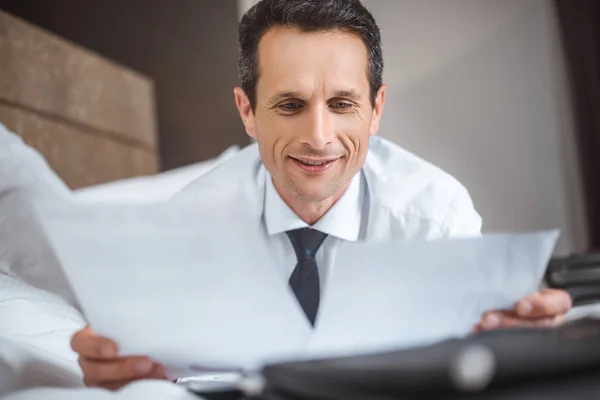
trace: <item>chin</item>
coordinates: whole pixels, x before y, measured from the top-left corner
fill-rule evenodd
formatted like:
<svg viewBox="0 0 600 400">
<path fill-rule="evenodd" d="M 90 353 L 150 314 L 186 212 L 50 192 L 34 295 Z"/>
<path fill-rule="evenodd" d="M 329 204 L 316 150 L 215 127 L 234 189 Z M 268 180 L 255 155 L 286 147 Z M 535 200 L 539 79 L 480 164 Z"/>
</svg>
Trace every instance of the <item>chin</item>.
<svg viewBox="0 0 600 400">
<path fill-rule="evenodd" d="M 328 198 L 327 194 L 310 192 L 312 193 L 297 193 L 297 199 L 305 203 L 317 203 L 322 201 Z"/>
<path fill-rule="evenodd" d="M 332 187 L 323 187 L 317 188 L 313 187 L 307 188 L 295 186 L 295 190 L 291 191 L 294 196 L 300 201 L 309 203 L 310 202 L 314 203 L 323 201 L 335 194 L 337 190 Z"/>
</svg>

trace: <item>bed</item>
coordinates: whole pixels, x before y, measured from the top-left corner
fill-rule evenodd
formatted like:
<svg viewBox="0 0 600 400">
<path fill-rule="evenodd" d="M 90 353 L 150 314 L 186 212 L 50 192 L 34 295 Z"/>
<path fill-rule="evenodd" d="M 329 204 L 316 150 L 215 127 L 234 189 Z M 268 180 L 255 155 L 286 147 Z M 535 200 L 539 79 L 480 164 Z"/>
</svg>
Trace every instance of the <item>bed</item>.
<svg viewBox="0 0 600 400">
<path fill-rule="evenodd" d="M 217 158 L 160 174 L 160 165 L 154 108 L 154 88 L 150 79 L 8 14 L 0 11 L 0 397 L 8 399 L 77 399 L 152 398 L 178 399 L 195 398 L 184 390 L 164 382 L 141 382 L 116 393 L 84 387 L 76 358 L 69 345 L 70 335 L 86 324 L 62 273 L 50 254 L 47 243 L 26 219 L 29 215 L 25 200 L 42 201 L 48 196 L 65 196 L 78 201 L 163 201 L 237 151 L 234 146 Z"/>
<path fill-rule="evenodd" d="M 229 148 L 218 158 L 161 173 L 154 109 L 154 89 L 150 79 L 0 11 L 0 398 L 7 400 L 38 399 L 197 399 L 184 390 L 166 382 L 139 382 L 115 393 L 84 387 L 75 354 L 69 348 L 70 335 L 85 324 L 60 270 L 42 250 L 46 244 L 34 232 L 21 229 L 23 224 L 10 209 L 22 211 L 23 205 L 11 197 L 15 192 L 28 198 L 42 199 L 46 196 L 65 196 L 82 201 L 164 201 L 235 153 L 236 147 Z M 6 251 L 7 245 L 18 249 L 17 256 Z M 589 311 L 580 309 L 574 316 L 584 316 Z M 52 278 L 48 280 L 48 270 L 53 268 Z"/>
</svg>

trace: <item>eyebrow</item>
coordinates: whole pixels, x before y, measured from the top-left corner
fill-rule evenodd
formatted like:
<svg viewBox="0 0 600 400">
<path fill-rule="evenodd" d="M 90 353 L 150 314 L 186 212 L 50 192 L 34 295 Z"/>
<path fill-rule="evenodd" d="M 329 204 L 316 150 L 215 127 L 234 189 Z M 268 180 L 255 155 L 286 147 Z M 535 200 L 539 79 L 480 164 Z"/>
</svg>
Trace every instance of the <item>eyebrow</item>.
<svg viewBox="0 0 600 400">
<path fill-rule="evenodd" d="M 335 96 L 338 97 L 344 97 L 349 98 L 355 100 L 360 99 L 360 95 L 353 89 L 348 89 L 346 90 L 338 90 L 334 91 Z"/>
<path fill-rule="evenodd" d="M 287 98 L 297 98 L 301 97 L 300 93 L 296 91 L 283 91 L 275 93 L 273 96 L 271 96 L 269 100 L 269 104 L 275 104 L 281 100 Z M 335 90 L 334 93 L 335 97 L 345 97 L 350 99 L 357 100 L 361 97 L 354 89 L 342 89 L 340 90 Z"/>
<path fill-rule="evenodd" d="M 300 93 L 296 91 L 281 91 L 283 92 L 278 92 L 269 98 L 268 103 L 271 104 L 275 104 L 279 101 L 286 98 L 295 98 L 300 97 Z"/>
</svg>

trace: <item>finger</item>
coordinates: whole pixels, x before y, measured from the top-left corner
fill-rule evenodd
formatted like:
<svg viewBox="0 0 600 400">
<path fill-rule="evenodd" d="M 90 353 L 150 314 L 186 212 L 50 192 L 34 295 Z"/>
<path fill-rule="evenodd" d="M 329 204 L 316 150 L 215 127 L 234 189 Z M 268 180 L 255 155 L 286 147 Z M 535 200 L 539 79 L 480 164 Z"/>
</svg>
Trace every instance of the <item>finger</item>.
<svg viewBox="0 0 600 400">
<path fill-rule="evenodd" d="M 131 383 L 137 381 L 144 379 L 157 380 L 165 380 L 167 379 L 164 367 L 162 365 L 155 363 L 150 373 L 145 376 L 139 378 L 129 379 L 125 379 L 117 381 L 109 382 L 97 382 L 93 381 L 91 382 L 84 379 L 84 383 L 88 386 L 101 387 L 105 389 L 113 391 L 121 389 Z"/>
<path fill-rule="evenodd" d="M 566 314 L 572 306 L 572 300 L 568 292 L 556 289 L 549 289 L 538 292 L 533 295 L 523 299 L 518 302 L 515 308 L 516 313 L 521 317 L 534 319 L 545 318 L 551 318 L 560 315 Z"/>
<path fill-rule="evenodd" d="M 83 358 L 99 360 L 110 360 L 115 359 L 118 355 L 118 347 L 116 343 L 110 339 L 96 335 L 89 326 L 87 326 L 74 334 L 71 340 L 71 348 Z"/>
<path fill-rule="evenodd" d="M 162 380 L 167 380 L 166 376 L 165 371 L 163 366 L 155 363 L 150 373 L 139 379 Z M 106 389 L 114 391 L 119 390 L 131 383 L 140 380 L 138 379 L 128 379 L 114 382 L 104 383 L 100 384 L 100 386 Z"/>
<path fill-rule="evenodd" d="M 473 331 L 473 333 L 477 333 L 483 330 L 483 321 L 484 321 L 486 317 L 489 313 L 486 313 L 482 318 L 478 324 L 474 326 Z"/>
<path fill-rule="evenodd" d="M 106 362 L 80 358 L 79 362 L 85 378 L 86 385 L 91 386 L 103 386 L 104 384 L 143 378 L 151 372 L 155 364 L 148 357 L 128 357 L 113 361 Z"/>
<path fill-rule="evenodd" d="M 137 380 L 133 379 L 129 379 L 131 380 L 124 380 L 115 382 L 105 383 L 100 384 L 95 386 L 101 387 L 108 390 L 114 391 L 119 390 L 131 383 Z"/>
<path fill-rule="evenodd" d="M 500 313 L 502 312 L 488 312 L 484 317 L 479 327 L 480 331 L 488 331 L 496 329 L 515 328 L 519 327 L 536 328 L 546 328 L 558 326 L 564 322 L 564 316 L 560 315 L 548 318 L 530 319 L 526 319 L 519 317 L 514 313 L 510 312 Z"/>
<path fill-rule="evenodd" d="M 165 368 L 160 364 L 156 363 L 155 363 L 153 368 L 147 378 L 149 379 L 153 379 L 164 380 L 168 379 Z"/>
</svg>

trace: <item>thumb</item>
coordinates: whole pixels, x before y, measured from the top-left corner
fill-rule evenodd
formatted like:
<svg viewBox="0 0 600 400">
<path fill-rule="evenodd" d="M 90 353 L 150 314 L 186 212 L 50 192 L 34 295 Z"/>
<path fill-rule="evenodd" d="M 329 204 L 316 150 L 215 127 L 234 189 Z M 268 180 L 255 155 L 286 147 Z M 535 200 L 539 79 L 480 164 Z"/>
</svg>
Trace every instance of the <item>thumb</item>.
<svg viewBox="0 0 600 400">
<path fill-rule="evenodd" d="M 108 360 L 115 359 L 118 355 L 118 345 L 111 339 L 96 335 L 94 331 L 88 325 L 74 334 L 71 341 L 71 348 L 82 357 L 99 360 Z"/>
</svg>

